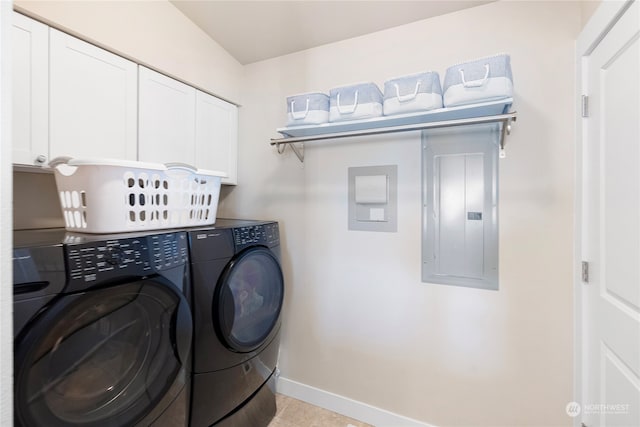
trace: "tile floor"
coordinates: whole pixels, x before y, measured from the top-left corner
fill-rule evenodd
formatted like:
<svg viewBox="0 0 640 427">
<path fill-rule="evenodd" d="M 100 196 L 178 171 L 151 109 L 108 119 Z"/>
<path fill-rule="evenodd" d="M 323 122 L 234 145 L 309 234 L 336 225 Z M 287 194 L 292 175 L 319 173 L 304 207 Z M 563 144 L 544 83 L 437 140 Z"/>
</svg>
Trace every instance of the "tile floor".
<svg viewBox="0 0 640 427">
<path fill-rule="evenodd" d="M 277 410 L 276 415 L 269 425 L 269 427 L 374 427 L 370 425 L 341 415 L 330 411 L 284 395 L 276 394 L 276 400 Z"/>
</svg>

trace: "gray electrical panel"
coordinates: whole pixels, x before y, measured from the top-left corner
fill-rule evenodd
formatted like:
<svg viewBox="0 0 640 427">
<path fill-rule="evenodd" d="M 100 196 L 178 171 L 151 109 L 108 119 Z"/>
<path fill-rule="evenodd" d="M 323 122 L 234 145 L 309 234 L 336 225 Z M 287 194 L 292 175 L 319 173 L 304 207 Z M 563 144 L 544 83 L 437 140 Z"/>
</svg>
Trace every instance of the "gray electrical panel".
<svg viewBox="0 0 640 427">
<path fill-rule="evenodd" d="M 469 125 L 454 129 L 422 131 L 423 166 L 422 187 L 423 209 L 422 240 L 422 281 L 426 282 L 498 290 L 498 125 Z"/>
</svg>

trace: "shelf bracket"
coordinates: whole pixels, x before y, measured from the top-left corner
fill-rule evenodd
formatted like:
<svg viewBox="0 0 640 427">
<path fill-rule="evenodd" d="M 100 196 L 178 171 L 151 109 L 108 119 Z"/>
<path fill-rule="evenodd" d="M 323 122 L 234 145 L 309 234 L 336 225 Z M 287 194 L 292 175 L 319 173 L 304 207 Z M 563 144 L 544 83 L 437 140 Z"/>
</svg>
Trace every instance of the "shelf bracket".
<svg viewBox="0 0 640 427">
<path fill-rule="evenodd" d="M 283 154 L 287 146 L 289 146 L 297 157 L 301 163 L 304 163 L 304 142 L 300 142 L 298 147 L 292 143 L 286 142 L 277 142 L 271 145 L 275 144 L 278 154 Z M 281 144 L 283 147 L 281 150 Z"/>
<path fill-rule="evenodd" d="M 499 144 L 500 149 L 499 156 L 501 158 L 506 158 L 505 145 L 506 147 L 506 136 L 511 134 L 511 122 L 516 120 L 515 116 L 508 118 L 501 123 L 501 134 Z"/>
</svg>

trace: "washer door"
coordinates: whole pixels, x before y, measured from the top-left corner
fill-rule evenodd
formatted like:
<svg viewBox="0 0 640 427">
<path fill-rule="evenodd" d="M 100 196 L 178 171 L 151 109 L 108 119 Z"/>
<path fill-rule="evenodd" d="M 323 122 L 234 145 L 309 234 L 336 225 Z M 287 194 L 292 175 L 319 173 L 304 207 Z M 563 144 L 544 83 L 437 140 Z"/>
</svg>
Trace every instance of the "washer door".
<svg viewBox="0 0 640 427">
<path fill-rule="evenodd" d="M 27 332 L 15 342 L 15 376 L 14 391 L 16 424 L 26 426 L 126 426 L 135 425 L 158 406 L 163 397 L 173 389 L 184 386 L 185 368 L 191 347 L 192 325 L 189 307 L 185 298 L 165 279 L 159 277 L 62 297 L 29 325 Z"/>
<path fill-rule="evenodd" d="M 256 246 L 243 251 L 228 264 L 220 278 L 216 290 L 212 311 L 214 324 L 221 339 L 229 349 L 238 352 L 249 352 L 262 345 L 274 329 L 278 321 L 283 302 L 284 292 L 284 283 L 282 271 L 279 262 L 270 250 L 265 247 Z"/>
</svg>

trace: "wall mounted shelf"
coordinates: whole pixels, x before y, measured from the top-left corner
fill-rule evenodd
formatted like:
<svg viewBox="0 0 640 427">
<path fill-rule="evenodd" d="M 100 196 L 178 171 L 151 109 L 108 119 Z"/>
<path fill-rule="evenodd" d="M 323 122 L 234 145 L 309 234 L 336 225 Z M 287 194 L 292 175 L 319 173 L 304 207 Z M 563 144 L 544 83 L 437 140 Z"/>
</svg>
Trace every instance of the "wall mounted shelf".
<svg viewBox="0 0 640 427">
<path fill-rule="evenodd" d="M 326 123 L 321 125 L 288 127 L 276 129 L 284 137 L 278 138 L 272 138 L 270 144 L 277 147 L 279 154 L 285 150 L 280 147 L 289 145 L 294 151 L 300 161 L 304 161 L 304 145 L 297 147 L 292 144 L 330 139 L 422 130 L 479 124 L 497 123 L 501 126 L 500 133 L 500 156 L 504 158 L 505 137 L 510 133 L 512 121 L 516 121 L 516 112 L 507 112 L 514 101 L 510 98 L 494 102 L 480 103 L 467 106 L 440 109 L 422 112 L 391 116 L 385 116 L 362 120 Z"/>
</svg>

